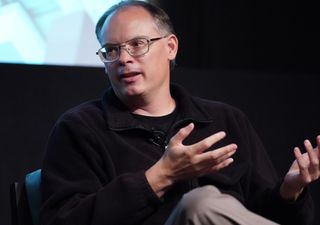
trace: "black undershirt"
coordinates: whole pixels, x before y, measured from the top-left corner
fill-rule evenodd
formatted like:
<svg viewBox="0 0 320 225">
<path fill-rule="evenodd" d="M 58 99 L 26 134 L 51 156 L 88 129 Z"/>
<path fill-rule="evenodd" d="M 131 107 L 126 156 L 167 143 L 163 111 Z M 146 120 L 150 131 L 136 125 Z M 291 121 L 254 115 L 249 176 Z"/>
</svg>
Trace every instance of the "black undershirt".
<svg viewBox="0 0 320 225">
<path fill-rule="evenodd" d="M 167 132 L 173 124 L 174 124 L 178 109 L 177 111 L 176 108 L 173 112 L 167 115 L 163 116 L 149 116 L 134 114 L 132 114 L 134 118 L 138 120 L 145 128 L 150 129 L 162 130 L 163 132 Z"/>
<path fill-rule="evenodd" d="M 150 131 L 150 133 L 149 142 L 156 145 L 161 147 L 165 147 L 167 143 L 167 139 L 168 133 L 169 131 L 176 121 L 177 115 L 178 115 L 178 111 L 177 106 L 174 111 L 168 115 L 155 117 L 156 116 L 149 116 L 134 114 L 132 114 L 135 119 L 139 121 L 143 127 Z"/>
</svg>

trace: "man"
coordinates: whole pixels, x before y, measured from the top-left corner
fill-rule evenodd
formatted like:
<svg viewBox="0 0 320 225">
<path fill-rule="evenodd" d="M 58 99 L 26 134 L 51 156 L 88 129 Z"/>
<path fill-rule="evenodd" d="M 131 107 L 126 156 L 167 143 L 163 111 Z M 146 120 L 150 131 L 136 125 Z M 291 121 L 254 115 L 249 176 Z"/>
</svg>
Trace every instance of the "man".
<svg viewBox="0 0 320 225">
<path fill-rule="evenodd" d="M 43 203 L 40 219 L 42 224 L 111 224 L 115 225 L 130 224 L 170 225 L 177 224 L 311 224 L 313 211 L 312 201 L 305 186 L 319 178 L 320 136 L 316 139 L 318 147 L 314 149 L 309 141 L 305 141 L 306 153 L 302 154 L 297 147 L 294 151 L 296 159 L 283 180 L 278 180 L 260 141 L 247 119 L 239 110 L 227 105 L 190 96 L 185 90 L 175 85 L 170 85 L 170 70 L 174 63 L 178 48 L 178 41 L 168 17 L 162 10 L 148 3 L 137 1 L 126 1 L 114 6 L 107 11 L 98 22 L 96 30 L 98 39 L 102 46 L 97 52 L 104 63 L 111 85 L 101 100 L 85 103 L 65 113 L 56 124 L 51 135 L 43 165 L 42 181 Z"/>
</svg>

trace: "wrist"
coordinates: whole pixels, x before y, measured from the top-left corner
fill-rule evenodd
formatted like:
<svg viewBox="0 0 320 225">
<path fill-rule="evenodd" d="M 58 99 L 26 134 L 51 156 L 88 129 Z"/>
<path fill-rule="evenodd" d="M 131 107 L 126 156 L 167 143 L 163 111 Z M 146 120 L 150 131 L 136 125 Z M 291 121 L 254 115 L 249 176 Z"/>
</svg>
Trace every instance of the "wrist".
<svg viewBox="0 0 320 225">
<path fill-rule="evenodd" d="M 303 191 L 305 189 L 301 188 L 298 190 L 293 189 L 289 187 L 284 183 L 282 183 L 279 190 L 280 194 L 280 195 L 284 200 L 289 201 L 296 201 L 300 195 Z"/>
<path fill-rule="evenodd" d="M 154 165 L 148 169 L 145 173 L 145 175 L 152 189 L 156 194 L 159 197 L 163 196 L 168 189 L 172 186 L 174 182 L 173 181 L 167 173 L 162 164 L 161 160 Z"/>
</svg>

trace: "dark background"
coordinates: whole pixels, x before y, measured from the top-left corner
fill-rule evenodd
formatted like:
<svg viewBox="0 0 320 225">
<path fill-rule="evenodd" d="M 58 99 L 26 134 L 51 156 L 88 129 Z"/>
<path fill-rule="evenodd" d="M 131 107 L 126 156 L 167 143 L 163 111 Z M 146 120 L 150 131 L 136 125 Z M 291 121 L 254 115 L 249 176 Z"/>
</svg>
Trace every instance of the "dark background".
<svg viewBox="0 0 320 225">
<path fill-rule="evenodd" d="M 297 145 L 301 147 L 304 139 L 309 137 L 315 144 L 315 136 L 320 133 L 319 103 L 320 89 L 319 42 L 320 38 L 319 23 L 319 15 L 314 1 L 219 1 L 185 1 L 172 0 L 160 2 L 172 18 L 180 43 L 176 69 L 171 79 L 185 86 L 190 92 L 203 97 L 221 101 L 237 106 L 247 114 L 267 148 L 279 174 L 283 176 L 293 160 L 292 148 Z M 21 181 L 26 173 L 40 167 L 48 135 L 54 123 L 60 114 L 69 108 L 89 99 L 99 97 L 107 85 L 107 79 L 102 68 L 0 64 L 0 185 L 0 224 L 10 224 L 9 195 L 9 184 L 17 180 Z M 315 225 L 320 222 L 320 181 L 310 187 L 315 200 L 317 217 Z"/>
<path fill-rule="evenodd" d="M 170 0 L 164 1 L 159 0 L 159 5 L 163 7 L 172 20 L 177 34 L 180 39 L 180 50 L 177 62 L 179 66 L 201 68 L 225 68 L 294 71 L 312 72 L 320 70 L 319 64 L 320 36 L 319 24 L 320 20 L 319 8 L 316 1 L 280 0 L 211 0 L 189 1 Z"/>
</svg>

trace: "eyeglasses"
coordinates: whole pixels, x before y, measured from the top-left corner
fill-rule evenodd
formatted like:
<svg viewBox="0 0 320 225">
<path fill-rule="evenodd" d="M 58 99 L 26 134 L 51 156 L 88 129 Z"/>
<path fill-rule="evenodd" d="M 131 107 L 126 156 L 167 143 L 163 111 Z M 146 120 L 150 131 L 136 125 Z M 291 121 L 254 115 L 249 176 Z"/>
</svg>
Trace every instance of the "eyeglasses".
<svg viewBox="0 0 320 225">
<path fill-rule="evenodd" d="M 121 49 L 122 48 L 127 51 L 130 56 L 137 57 L 146 54 L 149 50 L 151 43 L 164 38 L 168 36 L 161 36 L 163 37 L 159 37 L 150 39 L 145 37 L 141 37 L 135 38 L 125 42 L 118 44 L 106 44 L 101 47 L 96 53 L 104 63 L 108 63 L 113 62 L 119 59 L 120 55 Z"/>
</svg>

